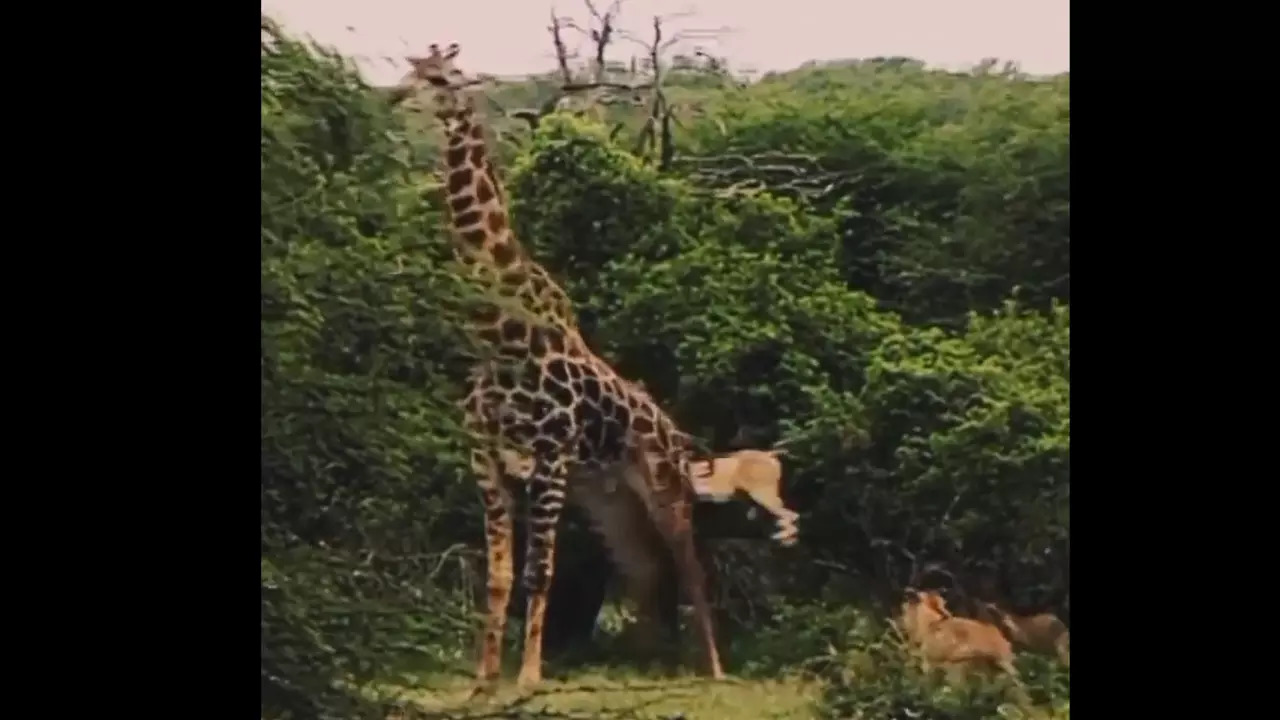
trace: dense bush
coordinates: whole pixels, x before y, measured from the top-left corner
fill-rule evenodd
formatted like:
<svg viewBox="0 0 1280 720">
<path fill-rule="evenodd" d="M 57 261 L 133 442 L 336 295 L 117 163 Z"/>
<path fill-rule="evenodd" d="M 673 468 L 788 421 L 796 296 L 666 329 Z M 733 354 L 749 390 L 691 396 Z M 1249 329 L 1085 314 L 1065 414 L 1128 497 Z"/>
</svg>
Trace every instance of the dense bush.
<svg viewBox="0 0 1280 720">
<path fill-rule="evenodd" d="M 265 23 L 262 56 L 262 672 L 264 716 L 351 717 L 345 683 L 381 673 L 391 653 L 407 644 L 435 653 L 456 653 L 459 634 L 469 627 L 455 583 L 446 582 L 455 565 L 439 571 L 438 582 L 428 582 L 441 550 L 456 542 L 474 543 L 479 535 L 472 516 L 474 490 L 462 480 L 464 445 L 451 404 L 457 389 L 448 368 L 457 340 L 449 310 L 461 295 L 441 259 L 438 215 L 423 207 L 404 166 L 396 122 L 340 60 L 282 36 Z"/>
<path fill-rule="evenodd" d="M 730 572 L 763 574 L 750 622 L 725 639 L 732 668 L 746 676 L 806 668 L 826 679 L 831 717 L 985 717 L 999 697 L 963 698 L 915 678 L 880 620 L 884 601 L 905 582 L 904 551 L 949 565 L 963 581 L 979 577 L 1018 604 L 1063 607 L 1069 594 L 1069 127 L 1067 78 L 1038 82 L 1007 73 L 961 75 L 926 71 L 913 62 L 846 63 L 775 75 L 745 89 L 706 89 L 702 115 L 681 138 L 682 151 L 705 160 L 662 175 L 589 121 L 553 114 L 516 148 L 503 147 L 517 232 L 573 296 L 595 348 L 661 397 L 684 426 L 719 449 L 791 439 L 786 494 L 802 515 L 801 548 L 737 553 Z M 402 656 L 450 669 L 468 666 L 481 522 L 455 406 L 467 352 L 456 318 L 468 292 L 450 271 L 442 216 L 421 169 L 433 162 L 422 135 L 335 56 L 287 38 L 265 21 L 262 60 L 262 672 L 264 717 L 351 717 L 363 711 L 353 689 L 393 671 Z M 815 183 L 784 183 L 750 163 L 718 175 L 713 160 L 729 153 L 748 158 L 771 152 L 803 156 Z M 1027 667 L 1041 702 L 1061 707 L 1067 694 L 1056 675 L 1033 663 Z M 591 537 L 574 526 L 562 534 L 562 567 L 573 567 Z M 756 172 L 765 190 L 732 191 L 729 181 Z"/>
<path fill-rule="evenodd" d="M 1055 581 L 1029 566 L 1062 568 L 1067 549 L 1069 312 L 1063 307 L 1032 313 L 1011 300 L 992 313 L 972 314 L 962 332 L 905 324 L 843 281 L 831 221 L 802 213 L 792 202 L 763 195 L 723 198 L 698 192 L 683 180 L 661 179 L 622 150 L 602 145 L 598 135 L 568 120 L 545 124 L 511 178 L 521 232 L 544 243 L 536 252 L 566 266 L 589 264 L 592 272 L 566 273 L 571 294 L 600 319 L 594 344 L 672 403 L 685 426 L 722 447 L 746 425 L 767 441 L 800 427 L 789 485 L 801 507 L 814 508 L 804 522 L 812 553 L 871 569 L 870 540 L 878 534 L 955 562 L 976 563 L 998 560 L 1014 586 Z"/>
<path fill-rule="evenodd" d="M 916 62 L 845 62 L 780 74 L 706 104 L 706 120 L 692 126 L 685 140 L 686 152 L 699 156 L 767 157 L 789 152 L 793 158 L 761 160 L 727 175 L 734 182 L 757 178 L 781 189 L 834 186 L 835 192 L 820 193 L 814 202 L 839 220 L 843 273 L 853 286 L 864 290 L 912 322 L 959 324 L 970 310 L 993 310 L 1018 286 L 1025 302 L 1044 311 L 1053 299 L 1069 301 L 1069 76 L 1033 80 L 1012 71 L 963 74 L 926 70 Z M 797 166 L 786 182 L 774 182 L 778 164 Z"/>
</svg>

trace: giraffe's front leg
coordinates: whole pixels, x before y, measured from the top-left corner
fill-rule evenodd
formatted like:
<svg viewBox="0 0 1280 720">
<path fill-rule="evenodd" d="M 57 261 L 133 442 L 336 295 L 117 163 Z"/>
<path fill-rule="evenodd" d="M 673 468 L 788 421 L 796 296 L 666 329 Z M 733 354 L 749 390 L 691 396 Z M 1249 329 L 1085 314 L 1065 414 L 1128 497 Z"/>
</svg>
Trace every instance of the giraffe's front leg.
<svg viewBox="0 0 1280 720">
<path fill-rule="evenodd" d="M 495 455 L 482 451 L 476 451 L 473 456 L 473 465 L 477 472 L 485 513 L 485 532 L 488 552 L 487 573 L 487 617 L 480 638 L 480 655 L 477 671 L 477 692 L 486 689 L 500 674 L 502 643 L 513 582 L 513 526 L 510 497 L 502 483 L 501 464 Z"/>
<path fill-rule="evenodd" d="M 540 682 L 542 675 L 542 638 L 549 590 L 553 575 L 557 527 L 565 502 L 567 468 L 564 458 L 549 459 L 538 457 L 527 481 L 529 500 L 529 528 L 523 577 L 523 582 L 528 596 L 522 666 L 518 677 L 519 688 L 528 689 Z"/>
</svg>

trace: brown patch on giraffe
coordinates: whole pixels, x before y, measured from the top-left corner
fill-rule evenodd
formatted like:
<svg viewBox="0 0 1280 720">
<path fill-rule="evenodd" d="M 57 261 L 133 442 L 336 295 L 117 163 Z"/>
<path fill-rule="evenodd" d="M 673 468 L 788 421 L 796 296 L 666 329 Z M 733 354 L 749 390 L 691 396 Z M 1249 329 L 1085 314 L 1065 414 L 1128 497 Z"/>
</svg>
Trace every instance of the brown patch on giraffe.
<svg viewBox="0 0 1280 720">
<path fill-rule="evenodd" d="M 469 195 L 458 195 L 453 197 L 449 200 L 451 209 L 455 216 L 465 211 L 473 205 L 475 198 Z"/>
<path fill-rule="evenodd" d="M 530 353 L 540 356 L 546 354 L 547 350 L 547 339 L 551 334 L 544 329 L 539 327 L 530 327 L 529 331 L 528 348 Z"/>
<path fill-rule="evenodd" d="M 519 287 L 524 285 L 528 278 L 527 268 L 518 265 L 503 269 L 504 270 L 500 277 L 501 282 L 505 285 L 513 287 Z"/>
<path fill-rule="evenodd" d="M 501 317 L 501 310 L 496 306 L 489 304 L 484 304 L 476 309 L 472 318 L 477 322 L 488 324 L 496 323 Z"/>
<path fill-rule="evenodd" d="M 500 267 L 506 267 L 515 262 L 518 257 L 518 252 L 510 243 L 502 242 L 494 244 L 492 251 L 495 263 Z"/>
<path fill-rule="evenodd" d="M 479 224 L 483 217 L 483 213 L 479 210 L 470 210 L 454 216 L 454 225 L 459 228 L 467 228 L 475 226 Z"/>
<path fill-rule="evenodd" d="M 494 189 L 488 178 L 483 176 L 476 181 L 475 196 L 478 202 L 482 204 L 487 204 L 495 198 L 495 194 Z"/>
<path fill-rule="evenodd" d="M 472 229 L 459 232 L 460 234 L 467 243 L 477 249 L 482 247 L 489 234 L 484 229 Z"/>
<path fill-rule="evenodd" d="M 547 333 L 547 345 L 550 352 L 558 354 L 563 352 L 565 344 L 562 333 L 554 332 L 556 333 Z M 569 371 L 571 376 L 579 372 L 574 365 L 569 365 Z"/>
<path fill-rule="evenodd" d="M 474 140 L 483 142 L 485 139 L 483 127 L 479 125 L 471 125 L 465 128 L 461 127 L 459 128 L 460 132 L 465 132 Z"/>
<path fill-rule="evenodd" d="M 469 159 L 472 164 L 477 167 L 486 167 L 486 155 L 487 151 L 484 145 L 473 145 L 470 149 Z"/>
<path fill-rule="evenodd" d="M 474 173 L 472 169 L 468 167 L 458 167 L 449 173 L 447 180 L 447 190 L 451 195 L 460 193 L 467 188 L 470 187 L 474 180 Z"/>
<path fill-rule="evenodd" d="M 507 229 L 508 225 L 505 213 L 500 210 L 490 210 L 486 219 L 487 225 L 490 231 L 495 235 L 500 233 Z"/>
<path fill-rule="evenodd" d="M 568 369 L 570 364 L 560 359 L 553 359 L 544 366 L 545 371 L 542 380 L 542 386 L 544 390 L 549 386 L 562 387 L 570 381 L 569 371 Z M 574 398 L 569 398 L 558 403 L 565 406 L 571 405 L 574 401 Z"/>
<path fill-rule="evenodd" d="M 586 376 L 583 381 L 583 390 L 582 394 L 585 400 L 595 405 L 600 401 L 601 389 L 599 380 L 591 376 Z"/>
<path fill-rule="evenodd" d="M 528 328 L 525 324 L 514 319 L 507 319 L 502 322 L 501 327 L 501 334 L 504 342 L 508 342 L 512 343 L 524 341 L 528 339 Z"/>
<path fill-rule="evenodd" d="M 467 148 L 463 145 L 450 146 L 446 151 L 446 165 L 450 167 L 457 167 L 462 166 L 467 156 Z"/>
</svg>

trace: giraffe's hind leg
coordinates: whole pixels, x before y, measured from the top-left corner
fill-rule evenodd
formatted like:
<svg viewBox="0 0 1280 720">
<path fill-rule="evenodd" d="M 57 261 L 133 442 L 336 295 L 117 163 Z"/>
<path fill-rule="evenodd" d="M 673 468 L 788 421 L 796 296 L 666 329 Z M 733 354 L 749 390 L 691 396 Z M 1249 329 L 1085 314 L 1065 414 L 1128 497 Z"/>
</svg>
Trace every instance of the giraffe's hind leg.
<svg viewBox="0 0 1280 720">
<path fill-rule="evenodd" d="M 714 679 L 724 679 L 724 674 L 716 645 L 713 620 L 707 595 L 707 581 L 705 572 L 694 541 L 692 517 L 692 499 L 687 497 L 681 497 L 662 504 L 656 508 L 656 523 L 671 551 L 682 586 L 694 610 L 695 623 L 702 642 L 706 671 Z"/>
<path fill-rule="evenodd" d="M 547 606 L 547 598 L 553 575 L 557 528 L 565 501 L 567 470 L 565 458 L 549 459 L 540 455 L 536 460 L 527 482 L 529 498 L 529 529 L 522 580 L 528 595 L 522 663 L 517 684 L 522 688 L 530 688 L 542 680 L 542 638 Z"/>
<path fill-rule="evenodd" d="M 496 454 L 478 450 L 473 453 L 473 465 L 476 470 L 485 512 L 485 532 L 487 544 L 487 616 L 479 639 L 480 655 L 477 671 L 477 690 L 483 690 L 500 676 L 502 641 L 513 582 L 513 526 L 511 497 L 503 484 L 502 466 Z"/>
</svg>

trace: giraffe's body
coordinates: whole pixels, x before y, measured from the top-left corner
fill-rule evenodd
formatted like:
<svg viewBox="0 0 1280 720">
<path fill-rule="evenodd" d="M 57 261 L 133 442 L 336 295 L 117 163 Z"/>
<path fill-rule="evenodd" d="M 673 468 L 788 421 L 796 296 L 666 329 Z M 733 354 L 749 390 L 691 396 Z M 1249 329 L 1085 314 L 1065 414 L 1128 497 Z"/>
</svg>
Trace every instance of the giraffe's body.
<svg viewBox="0 0 1280 720">
<path fill-rule="evenodd" d="M 474 275 L 491 281 L 504 302 L 487 303 L 470 316 L 470 333 L 491 352 L 470 373 L 470 391 L 464 401 L 467 426 L 478 442 L 472 458 L 485 509 L 488 552 L 488 614 L 481 640 L 478 680 L 486 684 L 499 674 L 501 643 L 513 581 L 513 529 L 511 488 L 523 485 L 529 496 L 529 529 L 523 581 L 528 592 L 524 649 L 519 681 L 526 686 L 540 681 L 542 632 L 554 563 L 556 531 L 570 481 L 581 487 L 607 476 L 622 476 L 674 555 L 684 588 L 694 606 L 710 675 L 722 677 L 706 596 L 704 574 L 693 545 L 691 512 L 694 496 L 689 474 L 689 438 L 641 387 L 623 379 L 582 341 L 568 297 L 516 242 L 489 158 L 483 128 L 476 122 L 469 99 L 461 91 L 461 75 L 452 65 L 456 45 L 443 55 L 434 46 L 429 57 L 409 59 L 415 65 L 408 82 L 429 84 L 436 89 L 437 115 L 446 126 L 446 192 L 456 256 Z M 591 487 L 579 494 L 590 510 Z"/>
</svg>

